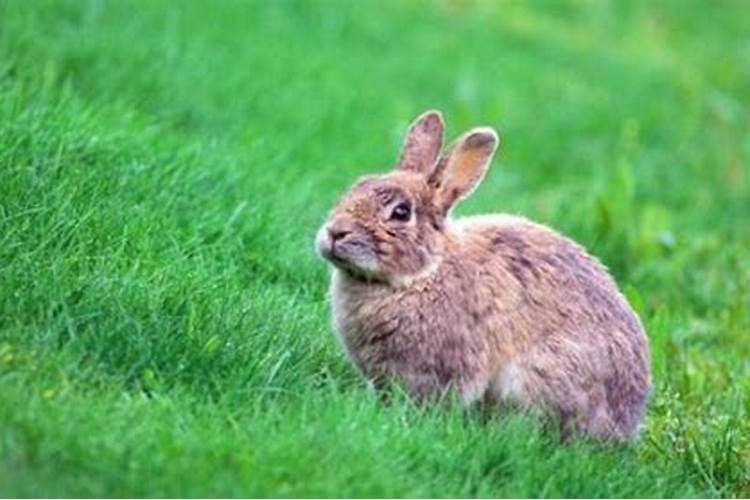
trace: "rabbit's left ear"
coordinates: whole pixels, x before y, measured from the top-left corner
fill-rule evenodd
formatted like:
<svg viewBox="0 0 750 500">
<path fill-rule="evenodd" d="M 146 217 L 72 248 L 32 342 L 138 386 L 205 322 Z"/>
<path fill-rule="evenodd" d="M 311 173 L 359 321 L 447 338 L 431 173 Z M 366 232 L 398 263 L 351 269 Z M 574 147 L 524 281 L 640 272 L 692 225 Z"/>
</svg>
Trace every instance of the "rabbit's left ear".
<svg viewBox="0 0 750 500">
<path fill-rule="evenodd" d="M 427 174 L 433 170 L 442 146 L 444 125 L 441 114 L 437 111 L 427 111 L 418 117 L 411 125 L 405 137 L 397 167 L 397 169 L 414 171 Z"/>
<path fill-rule="evenodd" d="M 435 190 L 435 201 L 439 209 L 446 215 L 457 202 L 471 194 L 480 183 L 487 171 L 499 141 L 498 135 L 494 129 L 487 127 L 480 127 L 471 130 L 458 138 L 438 162 L 428 181 Z"/>
</svg>

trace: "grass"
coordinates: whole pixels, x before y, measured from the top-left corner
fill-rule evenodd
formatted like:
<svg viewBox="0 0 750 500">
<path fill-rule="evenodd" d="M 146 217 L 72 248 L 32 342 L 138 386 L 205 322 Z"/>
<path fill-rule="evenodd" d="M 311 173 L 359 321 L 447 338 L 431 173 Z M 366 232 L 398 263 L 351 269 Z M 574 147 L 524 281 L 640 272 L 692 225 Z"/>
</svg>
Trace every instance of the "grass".
<svg viewBox="0 0 750 500">
<path fill-rule="evenodd" d="M 500 3 L 487 1 L 383 2 L 288 1 L 175 3 L 11 0 L 0 3 L 0 496 L 550 496 L 729 497 L 750 495 L 750 121 L 746 104 L 750 99 L 750 18 L 743 2 L 567 2 Z M 581 441 L 562 446 L 535 423 L 513 416 L 484 421 L 470 412 L 413 407 L 404 397 L 382 406 L 347 365 L 330 330 L 326 300 L 327 270 L 312 252 L 312 237 L 339 193 L 360 174 L 386 169 L 395 159 L 402 131 L 413 117 L 428 107 L 443 109 L 452 136 L 479 123 L 500 128 L 503 149 L 483 185 L 458 212 L 515 211 L 550 224 L 586 245 L 609 266 L 647 326 L 652 347 L 655 388 L 641 438 L 629 446 L 609 447 Z"/>
</svg>

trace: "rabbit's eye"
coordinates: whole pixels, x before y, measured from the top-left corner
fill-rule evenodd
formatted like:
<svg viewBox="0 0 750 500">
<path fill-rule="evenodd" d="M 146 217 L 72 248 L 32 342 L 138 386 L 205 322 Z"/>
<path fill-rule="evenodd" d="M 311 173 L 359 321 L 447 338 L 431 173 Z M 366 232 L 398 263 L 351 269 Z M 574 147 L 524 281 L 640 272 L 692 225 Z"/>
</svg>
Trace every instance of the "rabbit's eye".
<svg viewBox="0 0 750 500">
<path fill-rule="evenodd" d="M 391 214 L 390 219 L 402 222 L 406 222 L 410 220 L 411 214 L 411 205 L 407 202 L 401 202 L 395 206 Z"/>
</svg>

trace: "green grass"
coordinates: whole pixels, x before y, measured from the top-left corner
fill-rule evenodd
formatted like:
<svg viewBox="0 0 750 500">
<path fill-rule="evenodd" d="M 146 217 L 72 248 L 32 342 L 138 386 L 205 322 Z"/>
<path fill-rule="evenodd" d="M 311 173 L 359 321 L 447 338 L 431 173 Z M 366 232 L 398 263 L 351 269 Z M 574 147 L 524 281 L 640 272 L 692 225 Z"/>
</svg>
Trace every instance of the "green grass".
<svg viewBox="0 0 750 500">
<path fill-rule="evenodd" d="M 6 0 L 0 3 L 0 496 L 750 496 L 750 95 L 750 16 L 744 2 L 579 2 L 401 1 L 115 2 Z M 326 301 L 327 269 L 313 254 L 312 237 L 338 194 L 360 174 L 389 168 L 409 120 L 428 107 L 443 110 L 452 136 L 473 125 L 490 124 L 500 129 L 504 145 L 484 184 L 458 212 L 514 211 L 550 224 L 586 245 L 608 265 L 647 325 L 652 347 L 655 385 L 644 432 L 629 446 L 609 447 L 581 441 L 563 445 L 536 424 L 517 417 L 484 418 L 454 409 L 416 408 L 403 397 L 382 406 L 348 366 L 331 332 Z"/>
</svg>

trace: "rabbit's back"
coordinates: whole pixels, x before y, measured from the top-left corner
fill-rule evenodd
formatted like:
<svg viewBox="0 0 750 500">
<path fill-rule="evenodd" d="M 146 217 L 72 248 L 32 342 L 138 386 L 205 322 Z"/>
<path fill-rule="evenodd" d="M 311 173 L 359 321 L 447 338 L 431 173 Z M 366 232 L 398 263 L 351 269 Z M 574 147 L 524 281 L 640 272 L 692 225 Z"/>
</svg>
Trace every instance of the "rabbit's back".
<svg viewBox="0 0 750 500">
<path fill-rule="evenodd" d="M 479 290 L 486 289 L 472 309 L 485 311 L 487 319 L 482 329 L 495 345 L 494 372 L 486 394 L 489 400 L 512 401 L 531 408 L 551 410 L 558 414 L 566 425 L 585 428 L 589 433 L 612 437 L 625 437 L 632 434 L 640 420 L 649 390 L 649 353 L 643 327 L 605 268 L 579 245 L 549 228 L 520 217 L 502 215 L 472 217 L 458 220 L 455 224 L 458 245 L 455 251 Z"/>
</svg>

